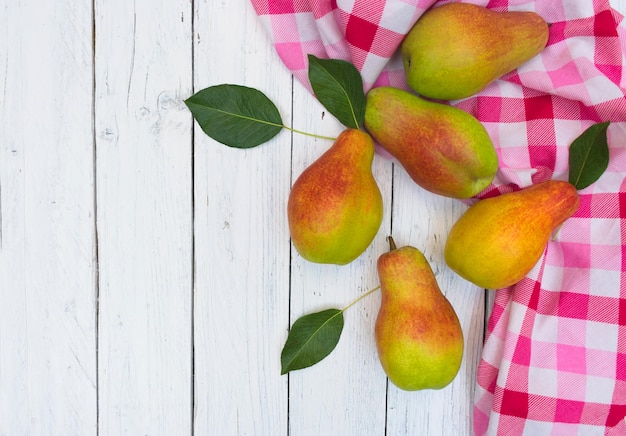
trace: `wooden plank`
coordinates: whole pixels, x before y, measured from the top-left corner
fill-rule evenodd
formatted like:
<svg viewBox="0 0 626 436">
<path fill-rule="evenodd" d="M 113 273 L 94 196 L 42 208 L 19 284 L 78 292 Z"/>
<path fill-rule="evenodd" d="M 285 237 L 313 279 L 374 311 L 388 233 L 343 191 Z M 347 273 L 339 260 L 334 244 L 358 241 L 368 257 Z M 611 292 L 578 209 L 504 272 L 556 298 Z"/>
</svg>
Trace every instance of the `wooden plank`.
<svg viewBox="0 0 626 436">
<path fill-rule="evenodd" d="M 287 435 L 287 376 L 280 376 L 280 352 L 288 330 L 289 280 L 289 238 L 286 217 L 286 203 L 289 190 L 291 143 L 289 132 L 283 131 L 273 140 L 256 148 L 245 150 L 231 149 L 208 138 L 196 125 L 195 144 L 195 243 L 196 273 L 195 296 L 195 433 L 209 435 Z M 278 60 L 261 24 L 248 0 L 239 0 L 232 2 L 195 2 L 195 90 L 213 85 L 228 83 L 252 87 L 260 90 L 276 103 L 285 123 L 289 124 L 291 116 L 291 76 Z"/>
<path fill-rule="evenodd" d="M 445 434 L 470 434 L 474 376 L 482 344 L 484 292 L 454 275 L 445 265 L 442 257 L 443 243 L 448 230 L 466 207 L 460 202 L 434 195 L 416 186 L 400 168 L 396 165 L 393 189 L 393 211 L 391 200 L 391 162 L 377 155 L 374 170 L 382 190 L 386 208 L 386 219 L 372 247 L 354 263 L 343 267 L 313 265 L 295 256 L 292 261 L 292 296 L 291 321 L 304 314 L 330 307 L 342 308 L 360 294 L 378 285 L 376 262 L 378 256 L 389 249 L 385 237 L 392 232 L 398 244 L 417 246 L 428 256 L 441 287 L 453 304 L 461 321 L 466 337 L 466 347 L 463 365 L 455 381 L 443 391 L 404 392 L 387 383 L 377 357 L 373 335 L 373 327 L 380 303 L 380 294 L 376 293 L 346 312 L 345 327 L 340 343 L 330 356 L 315 366 L 290 375 L 290 429 L 295 434 L 382 434 L 386 428 L 389 434 L 441 434 L 441 428 L 446 429 Z M 338 133 L 342 127 L 320 117 L 323 109 L 311 101 L 311 96 L 295 88 L 294 95 L 297 103 L 294 108 L 294 123 L 304 122 L 304 130 L 322 134 Z M 294 144 L 294 177 L 328 147 L 329 143 L 304 139 L 299 146 Z"/>
<path fill-rule="evenodd" d="M 192 150 L 191 121 L 183 101 L 192 88 L 192 14 L 189 1 L 184 0 L 163 2 L 115 0 L 95 2 L 96 47 L 95 51 L 96 85 L 95 130 L 97 142 L 97 201 L 100 276 L 99 349 L 99 430 L 101 434 L 190 434 L 192 425 L 192 277 L 193 270 L 192 193 Z"/>
<path fill-rule="evenodd" d="M 344 329 L 337 347 L 328 357 L 315 366 L 290 373 L 290 434 L 385 434 L 386 380 L 377 357 L 373 335 L 374 324 L 380 301 L 380 292 L 375 292 L 344 312 Z M 291 281 L 291 324 L 302 315 L 328 308 L 341 309 L 369 290 L 378 286 L 376 262 L 379 255 L 388 250 L 387 236 L 391 228 L 391 161 L 375 156 L 373 171 L 382 193 L 384 205 L 384 218 L 381 228 L 371 246 L 356 261 L 344 266 L 314 264 L 303 259 L 293 250 Z M 294 89 L 294 124 L 297 129 L 326 136 L 336 136 L 344 129 L 301 84 L 297 83 Z M 331 140 L 315 140 L 301 136 L 294 136 L 293 159 L 293 179 L 333 144 Z"/>
<path fill-rule="evenodd" d="M 464 358 L 459 372 L 453 382 L 441 390 L 427 390 L 415 392 L 405 392 L 389 384 L 387 427 L 388 434 L 404 434 L 437 435 L 444 434 L 465 435 L 473 433 L 471 429 L 475 375 L 482 348 L 484 321 L 484 291 L 464 280 L 450 270 L 443 259 L 443 250 L 448 231 L 467 206 L 459 200 L 442 197 L 423 190 L 410 180 L 404 169 L 396 165 L 394 179 L 393 234 L 398 245 L 412 245 L 421 250 L 429 261 L 441 289 L 454 307 L 463 329 L 465 340 Z"/>
<path fill-rule="evenodd" d="M 96 302 L 92 112 L 92 12 L 90 3 L 71 0 L 53 2 L 5 2 L 0 9 L 0 24 L 4 36 L 0 40 L 0 429 L 1 435 L 52 434 L 95 434 L 97 418 L 95 306 Z"/>
</svg>

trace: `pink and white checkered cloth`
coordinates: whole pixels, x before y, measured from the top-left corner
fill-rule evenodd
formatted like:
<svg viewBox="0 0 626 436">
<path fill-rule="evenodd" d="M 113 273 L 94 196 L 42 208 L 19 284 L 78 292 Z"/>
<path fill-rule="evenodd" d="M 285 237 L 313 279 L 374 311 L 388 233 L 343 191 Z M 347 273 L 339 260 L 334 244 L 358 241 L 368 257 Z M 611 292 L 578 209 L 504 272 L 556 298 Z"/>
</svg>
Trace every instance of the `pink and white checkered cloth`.
<svg viewBox="0 0 626 436">
<path fill-rule="evenodd" d="M 595 184 L 581 191 L 581 207 L 561 228 L 534 269 L 517 286 L 498 290 L 476 381 L 474 428 L 477 435 L 626 435 L 626 79 L 624 70 L 626 50 L 626 21 L 610 7 L 609 0 L 467 0 L 495 10 L 534 10 L 551 23 L 549 43 L 542 53 L 475 96 L 450 103 L 473 114 L 485 124 L 498 150 L 501 168 L 493 184 L 481 197 L 496 195 L 550 179 L 567 179 L 569 144 L 589 126 L 596 122 L 611 121 L 609 129 L 610 163 L 607 171 Z M 407 89 L 397 49 L 405 34 L 426 9 L 437 0 L 251 0 L 285 66 L 310 90 L 307 78 L 307 54 L 349 60 L 362 72 L 365 89 L 380 85 L 389 85 Z"/>
</svg>

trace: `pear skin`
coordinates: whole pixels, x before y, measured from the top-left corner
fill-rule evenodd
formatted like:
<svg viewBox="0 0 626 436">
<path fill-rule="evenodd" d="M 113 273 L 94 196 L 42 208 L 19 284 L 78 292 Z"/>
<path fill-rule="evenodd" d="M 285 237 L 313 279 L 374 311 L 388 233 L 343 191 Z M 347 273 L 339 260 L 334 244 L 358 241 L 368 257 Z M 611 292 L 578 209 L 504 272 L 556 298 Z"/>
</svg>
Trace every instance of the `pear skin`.
<svg viewBox="0 0 626 436">
<path fill-rule="evenodd" d="M 422 96 L 444 100 L 460 99 L 474 95 L 505 74 L 512 71 L 541 52 L 547 44 L 549 33 L 549 27 L 545 20 L 533 11 L 496 11 L 472 4 L 456 2 L 431 8 L 421 16 L 407 35 L 401 46 L 401 51 L 407 83 L 415 91 Z"/>
<path fill-rule="evenodd" d="M 363 131 L 355 129 L 345 129 L 329 149 L 301 173 L 293 185 L 289 196 L 287 209 L 289 227 L 292 241 L 296 249 L 304 259 L 317 263 L 344 265 L 351 262 L 364 252 L 374 238 L 382 223 L 383 209 L 382 196 L 372 173 L 372 165 L 375 147 L 371 136 Z"/>
<path fill-rule="evenodd" d="M 412 246 L 396 248 L 390 236 L 391 251 L 383 254 L 379 257 L 377 264 L 382 296 L 381 303 L 375 325 L 375 337 L 379 359 L 384 370 L 391 382 L 401 389 L 409 391 L 428 389 L 440 389 L 451 383 L 459 371 L 464 351 L 464 341 L 462 329 L 455 311 L 440 289 L 430 266 L 422 253 Z"/>
<path fill-rule="evenodd" d="M 378 87 L 370 90 L 366 95 L 365 129 L 373 136 L 377 143 L 397 160 L 416 183 L 428 191 L 448 197 L 463 199 L 473 197 L 490 185 L 498 169 L 498 157 L 492 141 L 485 128 L 474 116 L 460 109 L 444 104 L 425 100 L 409 92 L 391 87 Z"/>
<path fill-rule="evenodd" d="M 444 251 L 445 260 L 449 267 L 462 277 L 482 288 L 489 289 L 503 288 L 516 284 L 533 268 L 543 253 L 550 238 L 555 230 L 579 208 L 579 198 L 576 188 L 566 181 L 551 180 L 528 187 L 524 189 L 481 200 L 469 207 L 453 226 L 448 235 Z"/>
</svg>

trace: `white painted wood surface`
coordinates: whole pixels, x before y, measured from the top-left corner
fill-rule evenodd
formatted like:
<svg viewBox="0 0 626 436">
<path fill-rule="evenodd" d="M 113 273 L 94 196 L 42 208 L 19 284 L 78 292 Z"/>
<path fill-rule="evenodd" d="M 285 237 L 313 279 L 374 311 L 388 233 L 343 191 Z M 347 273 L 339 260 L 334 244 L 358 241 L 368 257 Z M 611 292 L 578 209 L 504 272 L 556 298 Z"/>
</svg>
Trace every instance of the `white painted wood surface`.
<svg viewBox="0 0 626 436">
<path fill-rule="evenodd" d="M 182 101 L 192 88 L 192 8 L 187 0 L 175 0 L 156 3 L 150 0 L 96 0 L 94 4 L 95 44 L 95 120 L 96 224 L 99 279 L 98 284 L 98 430 L 105 435 L 132 434 L 189 434 L 192 428 L 193 350 L 192 310 L 193 288 L 193 245 L 192 158 L 191 123 Z"/>
<path fill-rule="evenodd" d="M 5 1 L 0 8 L 0 87 L 0 305 L 0 435 L 93 434 L 97 429 L 98 376 L 97 371 L 97 277 L 94 188 L 93 93 L 92 7 L 89 3 L 72 0 L 55 2 L 23 2 Z"/>
<path fill-rule="evenodd" d="M 290 75 L 278 60 L 248 0 L 174 0 L 166 2 L 110 0 L 67 0 L 19 2 L 4 0 L 0 6 L 0 208 L 0 435 L 415 435 L 470 435 L 474 379 L 483 337 L 486 295 L 452 274 L 444 265 L 442 251 L 447 231 L 464 209 L 459 202 L 430 194 L 415 186 L 400 168 L 383 159 L 375 159 L 374 171 L 386 201 L 383 228 L 366 254 L 345 268 L 305 263 L 290 246 L 285 209 L 291 183 L 330 143 L 283 131 L 269 143 L 252 150 L 232 150 L 207 138 L 193 122 L 182 101 L 195 91 L 214 84 L 233 83 L 259 88 L 276 103 L 285 121 L 301 130 L 335 136 L 341 127 Z M 345 329 L 336 350 L 317 366 L 280 376 L 280 352 L 290 326 L 300 315 L 329 307 L 343 307 L 377 284 L 375 260 L 387 247 L 385 237 L 391 232 L 398 243 L 415 245 L 425 252 L 443 289 L 459 314 L 466 338 L 466 353 L 459 376 L 443 391 L 403 392 L 388 383 L 377 360 L 372 331 L 380 300 L 377 292 L 345 312 Z M 626 11 L 626 0 L 614 3 L 615 7 Z"/>
</svg>

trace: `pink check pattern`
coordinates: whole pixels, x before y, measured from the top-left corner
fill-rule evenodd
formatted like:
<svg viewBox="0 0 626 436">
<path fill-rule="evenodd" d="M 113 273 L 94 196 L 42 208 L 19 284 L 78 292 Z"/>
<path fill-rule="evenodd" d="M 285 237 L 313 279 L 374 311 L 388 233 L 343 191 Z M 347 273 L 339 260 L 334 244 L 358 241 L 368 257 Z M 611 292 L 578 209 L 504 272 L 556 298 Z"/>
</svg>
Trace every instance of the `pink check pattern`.
<svg viewBox="0 0 626 436">
<path fill-rule="evenodd" d="M 557 232 L 534 269 L 517 286 L 496 290 L 495 302 L 476 379 L 476 392 L 473 424 L 476 435 L 626 435 L 626 78 L 624 69 L 626 54 L 626 23 L 606 0 L 467 0 L 495 10 L 534 10 L 551 23 L 549 43 L 542 53 L 472 97 L 450 103 L 473 114 L 485 125 L 497 148 L 501 168 L 492 185 L 479 196 L 483 198 L 515 190 L 550 179 L 568 179 L 568 145 L 588 127 L 596 122 L 611 121 L 608 131 L 611 162 L 605 174 L 595 183 L 581 191 L 581 207 Z M 308 90 L 307 54 L 351 61 L 362 73 L 365 90 L 384 84 L 407 89 L 397 49 L 406 33 L 426 9 L 443 0 L 250 0 L 284 64 Z"/>
</svg>

